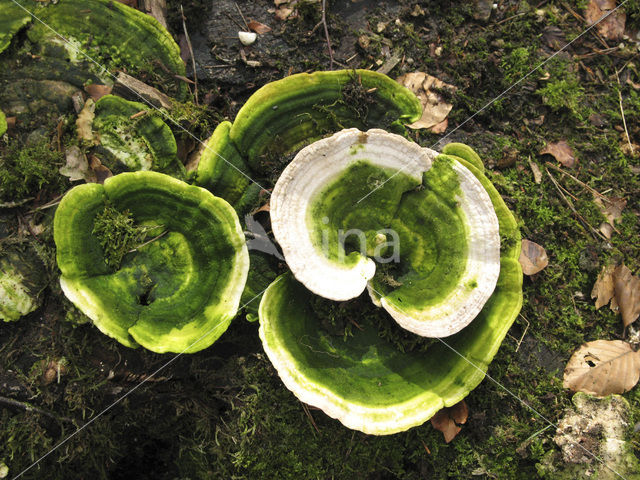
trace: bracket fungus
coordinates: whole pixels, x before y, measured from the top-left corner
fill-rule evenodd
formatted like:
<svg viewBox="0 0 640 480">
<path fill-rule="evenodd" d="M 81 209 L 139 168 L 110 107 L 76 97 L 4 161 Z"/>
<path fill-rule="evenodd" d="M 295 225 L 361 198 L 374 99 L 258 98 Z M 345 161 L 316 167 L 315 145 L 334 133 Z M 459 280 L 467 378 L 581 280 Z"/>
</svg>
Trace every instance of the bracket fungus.
<svg viewBox="0 0 640 480">
<path fill-rule="evenodd" d="M 271 206 L 273 229 L 292 271 L 277 278 L 266 291 L 259 306 L 260 336 L 266 352 L 286 386 L 304 402 L 318 407 L 350 428 L 373 434 L 392 434 L 423 423 L 443 407 L 456 404 L 481 382 L 489 365 L 522 305 L 522 272 L 518 260 L 520 238 L 516 222 L 491 182 L 482 174 L 482 164 L 473 150 L 461 144 L 449 144 L 439 155 L 397 137 L 404 169 L 387 169 L 399 160 L 385 150 L 376 153 L 376 143 L 390 137 L 385 132 L 347 130 L 302 150 L 285 171 L 274 191 Z M 426 352 L 400 351 L 383 338 L 367 318 L 357 319 L 361 327 L 341 341 L 321 326 L 326 321 L 313 307 L 314 292 L 341 300 L 357 295 L 367 284 L 372 299 L 386 309 L 401 326 L 423 335 L 449 338 L 429 346 Z M 371 251 L 366 241 L 373 241 L 376 247 L 386 242 L 388 235 L 379 236 L 384 227 L 397 231 L 400 249 L 397 267 L 376 273 L 369 266 Z M 359 246 L 336 236 L 335 231 L 346 228 L 362 231 Z M 325 146 L 338 147 L 335 157 L 325 151 Z M 372 179 L 378 188 L 365 199 L 361 198 L 372 190 Z M 317 264 L 319 278 L 312 278 Z"/>
<path fill-rule="evenodd" d="M 3 254 L 0 260 L 0 318 L 6 322 L 15 321 L 37 309 L 40 305 L 42 300 L 40 295 L 46 286 L 47 282 L 46 270 L 36 253 L 30 248 L 25 249 L 14 247 Z"/>
<path fill-rule="evenodd" d="M 159 117 L 148 113 L 149 109 L 147 105 L 137 102 L 129 101 L 113 95 L 105 95 L 95 103 L 94 118 L 92 124 L 94 142 L 99 143 L 99 148 L 105 150 L 110 158 L 113 170 L 154 170 L 167 173 L 172 169 L 178 169 L 176 141 L 168 125 Z"/>
<path fill-rule="evenodd" d="M 88 184 L 76 186 L 63 197 L 54 218 L 54 238 L 57 249 L 57 261 L 62 274 L 60 282 L 65 295 L 104 333 L 131 347 L 139 345 L 156 352 L 196 352 L 209 346 L 226 330 L 237 311 L 249 268 L 249 257 L 243 234 L 235 211 L 227 202 L 196 186 L 191 186 L 161 173 L 141 171 L 120 174 L 105 180 L 104 185 Z M 96 218 L 110 207 L 130 215 L 133 220 L 156 235 L 125 253 L 118 268 L 107 262 L 103 246 L 96 233 Z"/>
<path fill-rule="evenodd" d="M 494 290 L 499 272 L 499 235 L 498 222 L 489 196 L 478 179 L 458 161 L 417 145 L 397 135 L 374 129 L 365 133 L 349 128 L 304 148 L 286 168 L 275 186 L 271 201 L 271 216 L 274 235 L 294 276 L 311 291 L 325 298 L 342 301 L 357 297 L 368 285 L 373 301 L 384 308 L 404 328 L 422 336 L 443 337 L 455 333 L 472 322 Z M 395 262 L 398 273 L 395 278 L 373 277 L 377 267 L 371 257 L 381 264 Z"/>
<path fill-rule="evenodd" d="M 367 70 L 340 70 L 334 71 L 295 74 L 261 87 L 247 101 L 239 111 L 233 123 L 222 122 L 208 141 L 197 168 L 197 183 L 226 199 L 233 204 L 238 197 L 238 193 L 244 191 L 246 197 L 251 195 L 258 185 L 249 182 L 248 177 L 255 178 L 269 177 L 270 171 L 279 174 L 288 155 L 305 145 L 313 141 L 346 128 L 379 128 L 392 129 L 419 119 L 422 107 L 414 94 L 385 75 Z"/>
</svg>

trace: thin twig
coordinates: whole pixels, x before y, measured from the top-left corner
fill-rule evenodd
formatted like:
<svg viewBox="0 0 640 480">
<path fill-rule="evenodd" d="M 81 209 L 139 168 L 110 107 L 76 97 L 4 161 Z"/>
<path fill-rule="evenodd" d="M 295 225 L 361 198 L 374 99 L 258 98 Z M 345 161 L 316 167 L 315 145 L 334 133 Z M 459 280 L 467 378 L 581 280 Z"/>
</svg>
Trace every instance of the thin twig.
<svg viewBox="0 0 640 480">
<path fill-rule="evenodd" d="M 66 422 L 71 423 L 77 426 L 79 422 L 76 420 L 68 417 L 62 416 L 58 416 L 48 411 L 39 408 L 32 405 L 28 403 L 19 401 L 8 397 L 0 396 L 0 403 L 4 404 L 11 407 L 19 408 L 28 412 L 34 412 L 48 417 L 61 422 Z"/>
<path fill-rule="evenodd" d="M 318 434 L 319 433 L 320 433 L 319 429 L 316 424 L 309 410 L 307 405 L 303 402 L 301 402 L 305 413 L 308 417 L 309 418 L 312 425 Z"/>
<path fill-rule="evenodd" d="M 525 13 L 519 13 L 514 15 L 513 15 L 496 23 L 495 25 L 500 25 L 514 19 L 519 17 L 525 15 Z"/>
<path fill-rule="evenodd" d="M 184 15 L 182 4 L 180 7 L 181 12 L 182 22 L 184 32 L 192 62 L 192 66 L 194 82 L 194 92 L 195 102 L 197 106 L 199 104 L 198 97 L 198 82 L 196 68 L 196 64 L 193 50 L 190 38 L 187 29 L 186 22 L 186 18 Z"/>
<path fill-rule="evenodd" d="M 604 195 L 580 180 L 571 174 L 563 170 L 559 167 L 549 162 L 545 162 L 546 167 L 550 167 L 562 174 L 569 177 L 584 188 L 588 190 L 591 194 L 604 200 L 608 202 L 608 198 Z"/>
<path fill-rule="evenodd" d="M 322 0 L 322 16 L 321 23 L 323 26 L 327 43 L 330 60 L 329 70 L 333 69 L 334 58 L 333 57 L 333 52 L 326 19 L 326 0 Z"/>
<path fill-rule="evenodd" d="M 128 251 L 127 253 L 132 253 L 137 251 L 141 248 L 157 240 L 167 234 L 169 230 L 165 230 L 165 231 L 153 238 L 147 241 Z M 158 228 L 159 226 L 158 227 L 154 227 L 154 228 Z"/>
<path fill-rule="evenodd" d="M 244 23 L 247 32 L 251 30 L 250 29 L 243 14 L 241 10 L 236 2 L 234 2 L 235 5 Z"/>
<path fill-rule="evenodd" d="M 628 143 L 630 149 L 631 155 L 634 155 L 634 149 L 630 139 L 623 107 L 623 99 L 621 93 L 622 88 L 619 77 L 618 71 L 616 69 L 615 73 L 617 82 L 619 86 L 617 90 L 619 99 L 619 103 L 623 124 L 625 133 Z"/>
<path fill-rule="evenodd" d="M 577 211 L 569 199 L 565 195 L 562 191 L 557 181 L 548 169 L 545 170 L 547 174 L 560 194 L 562 198 L 583 225 L 596 239 L 596 235 L 607 241 L 606 237 L 605 237 L 597 230 L 588 223 Z"/>
</svg>

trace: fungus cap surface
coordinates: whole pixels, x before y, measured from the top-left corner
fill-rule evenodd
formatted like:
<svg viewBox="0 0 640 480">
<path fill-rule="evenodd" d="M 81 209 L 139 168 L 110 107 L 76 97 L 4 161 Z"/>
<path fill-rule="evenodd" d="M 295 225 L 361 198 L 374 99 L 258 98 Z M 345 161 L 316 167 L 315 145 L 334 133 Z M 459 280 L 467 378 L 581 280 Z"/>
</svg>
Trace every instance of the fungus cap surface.
<svg viewBox="0 0 640 480">
<path fill-rule="evenodd" d="M 482 184 L 491 200 L 499 223 L 500 235 L 507 240 L 501 247 L 499 277 L 493 293 L 473 322 L 463 330 L 433 345 L 424 353 L 401 353 L 371 330 L 354 330 L 354 335 L 343 342 L 341 338 L 331 337 L 322 326 L 326 319 L 320 318 L 310 308 L 311 293 L 287 273 L 275 280 L 263 296 L 260 306 L 260 335 L 265 351 L 285 384 L 301 401 L 316 406 L 348 427 L 372 434 L 392 434 L 422 424 L 443 407 L 454 405 L 468 395 L 483 379 L 487 368 L 520 310 L 522 303 L 522 271 L 519 263 L 520 237 L 515 219 L 494 187 L 475 164 L 474 157 L 468 159 L 453 155 L 451 150 L 444 148 L 449 160 L 455 160 L 468 169 Z M 457 154 L 467 156 L 468 151 L 454 149 Z"/>
<path fill-rule="evenodd" d="M 196 352 L 211 345 L 226 329 L 237 311 L 249 268 L 248 252 L 237 216 L 229 204 L 199 187 L 190 186 L 169 176 L 154 172 L 129 172 L 107 179 L 104 185 L 88 184 L 75 187 L 65 195 L 55 215 L 54 230 L 58 265 L 62 273 L 61 285 L 65 294 L 101 331 L 128 346 L 141 345 L 156 352 Z M 125 255 L 119 268 L 113 269 L 106 263 L 104 250 L 93 231 L 96 218 L 108 204 L 123 212 L 128 211 L 136 222 L 165 234 L 139 246 Z"/>
<path fill-rule="evenodd" d="M 278 180 L 271 199 L 271 215 L 273 231 L 294 276 L 312 292 L 331 300 L 347 300 L 358 296 L 367 286 L 375 303 L 385 308 L 403 328 L 423 336 L 440 337 L 451 335 L 468 325 L 476 316 L 493 291 L 499 275 L 500 253 L 498 221 L 488 194 L 473 173 L 452 157 L 438 156 L 434 151 L 424 148 L 397 135 L 374 129 L 365 133 L 349 128 L 312 144 L 300 151 Z M 393 261 L 399 265 L 398 277 L 390 280 L 382 273 L 375 277 L 376 265 L 372 256 L 380 266 Z"/>
</svg>

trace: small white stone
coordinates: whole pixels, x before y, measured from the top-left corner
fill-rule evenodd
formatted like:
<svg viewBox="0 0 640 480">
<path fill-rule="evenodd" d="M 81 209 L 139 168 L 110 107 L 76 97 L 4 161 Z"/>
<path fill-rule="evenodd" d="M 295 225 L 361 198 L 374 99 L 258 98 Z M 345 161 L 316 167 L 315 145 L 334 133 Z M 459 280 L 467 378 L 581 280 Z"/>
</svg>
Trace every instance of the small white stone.
<svg viewBox="0 0 640 480">
<path fill-rule="evenodd" d="M 252 44 L 256 41 L 258 35 L 254 32 L 247 32 L 241 31 L 237 33 L 240 41 L 244 46 L 248 46 Z"/>
</svg>

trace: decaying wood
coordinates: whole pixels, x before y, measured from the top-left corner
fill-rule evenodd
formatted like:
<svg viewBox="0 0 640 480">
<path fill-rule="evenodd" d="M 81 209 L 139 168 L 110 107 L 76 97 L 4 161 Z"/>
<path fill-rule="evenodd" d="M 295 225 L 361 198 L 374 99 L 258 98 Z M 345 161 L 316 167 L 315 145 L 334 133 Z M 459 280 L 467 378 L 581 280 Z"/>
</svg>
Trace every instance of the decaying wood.
<svg viewBox="0 0 640 480">
<path fill-rule="evenodd" d="M 118 72 L 112 93 L 131 100 L 138 101 L 145 100 L 155 107 L 159 108 L 161 107 L 169 109 L 172 105 L 171 99 L 166 95 L 162 93 L 158 90 L 123 72 Z"/>
<path fill-rule="evenodd" d="M 157 20 L 164 28 L 168 30 L 168 26 L 166 20 L 167 9 L 166 0 L 139 0 L 139 9 L 144 12 L 148 14 Z"/>
</svg>

